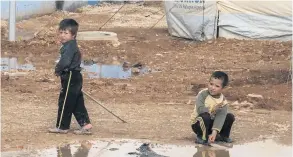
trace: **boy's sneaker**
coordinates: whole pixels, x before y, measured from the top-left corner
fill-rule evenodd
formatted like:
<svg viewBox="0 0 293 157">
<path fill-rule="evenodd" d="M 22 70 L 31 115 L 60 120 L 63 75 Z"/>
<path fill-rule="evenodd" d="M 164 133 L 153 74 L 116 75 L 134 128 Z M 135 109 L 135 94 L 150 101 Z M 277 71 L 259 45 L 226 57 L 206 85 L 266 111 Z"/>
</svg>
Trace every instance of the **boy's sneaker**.
<svg viewBox="0 0 293 157">
<path fill-rule="evenodd" d="M 74 134 L 81 135 L 90 135 L 93 133 L 89 130 L 91 129 L 87 129 L 81 128 L 82 129 L 74 130 Z"/>
<path fill-rule="evenodd" d="M 91 135 L 92 133 L 90 130 L 92 129 L 92 125 L 91 124 L 87 124 L 85 125 L 79 129 L 74 131 L 74 134 L 81 135 Z"/>
<path fill-rule="evenodd" d="M 196 141 L 195 142 L 199 144 L 206 145 L 208 145 L 208 141 L 206 140 L 204 140 L 200 137 L 196 136 Z"/>
<path fill-rule="evenodd" d="M 219 135 L 217 135 L 216 140 L 217 141 L 225 142 L 228 143 L 232 143 L 233 142 L 231 138 L 225 137 L 223 137 Z"/>
<path fill-rule="evenodd" d="M 49 133 L 54 133 L 67 134 L 68 132 L 68 130 L 66 130 L 55 128 L 51 128 L 47 131 L 49 131 Z"/>
<path fill-rule="evenodd" d="M 234 141 L 230 138 L 226 137 L 222 137 L 222 141 L 228 143 L 232 143 Z"/>
</svg>

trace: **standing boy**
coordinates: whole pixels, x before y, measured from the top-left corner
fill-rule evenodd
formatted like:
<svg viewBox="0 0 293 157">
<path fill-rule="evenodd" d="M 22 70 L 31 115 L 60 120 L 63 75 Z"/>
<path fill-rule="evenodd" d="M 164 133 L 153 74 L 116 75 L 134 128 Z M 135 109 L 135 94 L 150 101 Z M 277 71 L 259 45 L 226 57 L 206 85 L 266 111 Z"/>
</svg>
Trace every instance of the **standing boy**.
<svg viewBox="0 0 293 157">
<path fill-rule="evenodd" d="M 60 76 L 61 80 L 61 84 L 62 88 L 60 92 L 58 104 L 58 114 L 57 119 L 56 128 L 49 129 L 49 132 L 54 133 L 67 133 L 70 127 L 71 119 L 73 113 L 77 121 L 82 128 L 73 132 L 76 134 L 91 134 L 90 130 L 92 127 L 87 111 L 84 104 L 84 100 L 82 90 L 83 79 L 81 73 L 81 66 L 80 68 L 81 60 L 81 54 L 77 44 L 76 37 L 78 30 L 78 24 L 75 20 L 71 19 L 63 19 L 59 24 L 59 38 L 62 45 L 60 51 L 61 57 L 55 68 L 55 75 Z"/>
<path fill-rule="evenodd" d="M 191 116 L 191 124 L 192 129 L 197 135 L 196 142 L 200 144 L 207 144 L 210 142 L 214 142 L 216 139 L 222 141 L 229 143 L 233 141 L 229 138 L 232 125 L 235 120 L 233 113 L 227 113 L 227 101 L 222 93 L 223 89 L 227 86 L 228 82 L 228 78 L 227 74 L 221 71 L 215 71 L 211 76 L 208 84 L 208 88 L 200 91 L 196 97 L 194 111 Z"/>
</svg>

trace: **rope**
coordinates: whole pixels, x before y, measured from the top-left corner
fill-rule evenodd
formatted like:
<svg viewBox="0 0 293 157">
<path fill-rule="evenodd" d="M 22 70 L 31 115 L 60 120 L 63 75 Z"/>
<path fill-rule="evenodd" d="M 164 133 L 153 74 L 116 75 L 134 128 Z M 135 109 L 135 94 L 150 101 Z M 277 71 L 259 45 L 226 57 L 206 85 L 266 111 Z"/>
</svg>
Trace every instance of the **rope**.
<svg viewBox="0 0 293 157">
<path fill-rule="evenodd" d="M 101 28 L 107 24 L 119 11 L 123 8 L 125 4 L 123 4 L 110 18 L 98 29 L 101 30 Z"/>
<path fill-rule="evenodd" d="M 165 16 L 165 13 L 152 27 L 149 28 L 151 29 L 159 23 Z"/>
<path fill-rule="evenodd" d="M 203 19 L 202 26 L 202 30 L 201 37 L 205 39 L 206 37 L 205 33 L 204 32 L 204 27 L 205 29 L 204 25 L 205 26 L 204 20 L 204 16 L 205 4 L 204 6 L 205 1 L 203 0 L 203 17 L 202 15 Z"/>
</svg>

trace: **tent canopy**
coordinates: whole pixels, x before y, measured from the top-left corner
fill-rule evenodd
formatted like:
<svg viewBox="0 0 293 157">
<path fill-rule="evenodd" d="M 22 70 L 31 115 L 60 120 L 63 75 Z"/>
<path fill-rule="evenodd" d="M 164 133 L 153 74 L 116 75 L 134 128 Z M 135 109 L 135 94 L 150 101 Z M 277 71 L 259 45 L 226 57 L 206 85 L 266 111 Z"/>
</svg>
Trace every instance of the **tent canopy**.
<svg viewBox="0 0 293 157">
<path fill-rule="evenodd" d="M 255 1 L 249 0 L 243 1 L 235 0 L 231 1 L 227 0 L 210 1 L 194 0 L 181 0 L 177 1 L 165 1 L 165 7 L 168 27 L 170 35 L 202 41 L 216 38 L 217 36 L 227 38 L 248 39 L 281 40 L 291 40 L 292 36 L 292 0 L 288 1 Z"/>
</svg>

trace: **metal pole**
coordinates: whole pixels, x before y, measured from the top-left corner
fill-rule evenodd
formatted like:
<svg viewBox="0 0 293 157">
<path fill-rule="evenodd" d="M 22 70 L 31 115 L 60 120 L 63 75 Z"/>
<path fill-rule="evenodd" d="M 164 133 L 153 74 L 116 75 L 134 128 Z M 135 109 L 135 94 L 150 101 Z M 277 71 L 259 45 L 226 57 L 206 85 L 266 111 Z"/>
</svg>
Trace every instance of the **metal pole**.
<svg viewBox="0 0 293 157">
<path fill-rule="evenodd" d="M 16 1 L 14 0 L 10 0 L 9 3 L 9 41 L 15 41 L 16 36 L 16 32 L 15 34 L 16 30 Z"/>
</svg>

